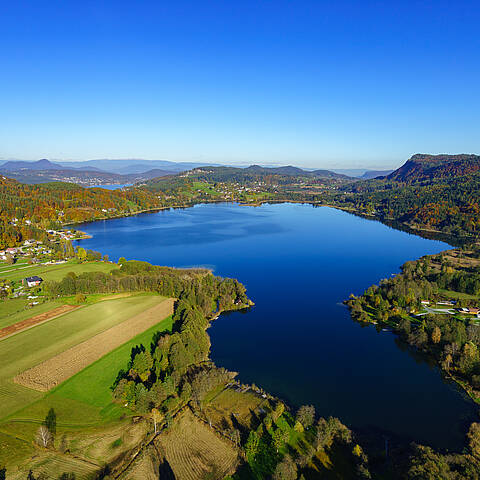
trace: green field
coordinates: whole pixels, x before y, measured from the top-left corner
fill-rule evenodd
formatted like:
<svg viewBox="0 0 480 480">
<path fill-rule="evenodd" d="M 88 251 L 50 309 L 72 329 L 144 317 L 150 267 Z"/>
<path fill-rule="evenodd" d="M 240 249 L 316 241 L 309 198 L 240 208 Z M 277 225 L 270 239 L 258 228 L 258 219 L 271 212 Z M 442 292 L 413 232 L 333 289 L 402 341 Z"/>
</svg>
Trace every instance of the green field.
<svg viewBox="0 0 480 480">
<path fill-rule="evenodd" d="M 31 265 L 19 264 L 3 266 L 0 269 L 0 278 L 12 281 L 19 281 L 26 277 L 35 275 L 39 276 L 44 280 L 58 281 L 64 278 L 68 272 L 73 272 L 78 275 L 85 272 L 101 271 L 107 273 L 118 268 L 117 264 L 101 262 L 102 261 L 83 263 L 77 263 L 71 261 L 63 264 L 49 265 Z"/>
<path fill-rule="evenodd" d="M 0 413 L 2 419 L 31 403 L 41 398 L 45 394 L 14 384 L 12 380 L 15 375 L 115 325 L 120 323 L 141 312 L 161 302 L 163 297 L 152 295 L 144 294 L 139 295 L 103 301 L 86 306 L 8 338 L 0 341 L 0 401 L 2 406 Z"/>
<path fill-rule="evenodd" d="M 61 301 L 48 301 L 35 306 L 31 308 L 26 308 L 27 304 L 32 301 L 25 298 L 19 298 L 0 302 L 0 328 L 8 326 L 29 318 L 49 311 L 65 303 Z"/>
<path fill-rule="evenodd" d="M 221 193 L 217 191 L 213 185 L 205 182 L 200 182 L 197 181 L 193 182 L 193 188 L 196 190 L 200 190 L 204 193 L 214 196 L 218 196 L 222 194 Z"/>
<path fill-rule="evenodd" d="M 439 292 L 447 297 L 452 299 L 477 300 L 479 299 L 479 296 L 465 293 L 457 292 L 449 290 L 439 289 Z"/>
</svg>

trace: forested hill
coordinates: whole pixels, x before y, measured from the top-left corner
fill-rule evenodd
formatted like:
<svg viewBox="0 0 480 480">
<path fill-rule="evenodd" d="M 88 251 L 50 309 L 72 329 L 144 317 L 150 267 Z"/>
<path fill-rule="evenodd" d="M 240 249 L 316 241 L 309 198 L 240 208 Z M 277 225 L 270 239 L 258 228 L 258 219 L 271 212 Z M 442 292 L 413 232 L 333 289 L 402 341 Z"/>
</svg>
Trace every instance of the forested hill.
<svg viewBox="0 0 480 480">
<path fill-rule="evenodd" d="M 271 174 L 279 175 L 307 177 L 313 177 L 343 180 L 352 180 L 352 178 L 345 175 L 322 169 L 311 171 L 304 170 L 300 168 L 291 166 L 273 167 L 263 167 L 256 165 L 252 165 L 244 169 L 240 169 L 249 174 L 254 173 L 258 175 L 273 175 Z"/>
<path fill-rule="evenodd" d="M 432 230 L 454 235 L 476 238 L 480 231 L 480 155 L 427 155 L 419 154 L 413 156 L 401 167 L 387 177 L 360 182 L 347 186 L 341 194 L 335 194 L 332 203 L 352 209 L 360 213 L 365 213 L 381 219 L 397 221 L 414 228 Z"/>
<path fill-rule="evenodd" d="M 266 168 L 257 165 L 253 165 L 246 168 L 230 167 L 201 167 L 173 176 L 149 180 L 146 184 L 148 189 L 155 190 L 157 186 L 163 190 L 169 186 L 177 184 L 183 179 L 187 179 L 195 181 L 233 183 L 248 184 L 254 182 L 262 182 L 270 184 L 285 185 L 294 184 L 300 182 L 327 183 L 342 183 L 356 181 L 356 179 L 340 174 L 326 170 L 307 171 L 297 167 L 290 166 Z"/>
<path fill-rule="evenodd" d="M 452 155 L 439 155 L 417 154 L 411 157 L 404 165 L 387 176 L 387 179 L 409 183 L 428 180 L 437 180 L 451 178 L 475 173 L 480 170 L 480 156 L 468 154 Z"/>
<path fill-rule="evenodd" d="M 10 222 L 14 219 L 21 221 L 28 221 L 34 224 L 44 224 L 49 221 L 78 222 L 89 220 L 101 215 L 103 210 L 125 214 L 158 206 L 158 199 L 144 190 L 139 189 L 121 190 L 108 190 L 97 188 L 84 188 L 72 183 L 55 182 L 35 185 L 24 184 L 5 177 L 0 177 L 0 218 L 5 222 Z"/>
</svg>

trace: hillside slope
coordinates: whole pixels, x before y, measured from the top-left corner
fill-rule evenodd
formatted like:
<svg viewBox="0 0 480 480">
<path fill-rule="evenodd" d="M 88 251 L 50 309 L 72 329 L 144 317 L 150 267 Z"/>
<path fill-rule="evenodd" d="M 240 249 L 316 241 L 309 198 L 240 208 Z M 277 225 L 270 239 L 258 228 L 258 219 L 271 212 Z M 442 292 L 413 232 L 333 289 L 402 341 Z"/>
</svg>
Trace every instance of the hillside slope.
<svg viewBox="0 0 480 480">
<path fill-rule="evenodd" d="M 415 154 L 403 165 L 386 177 L 390 180 L 405 182 L 410 183 L 418 181 L 446 179 L 474 173 L 480 171 L 480 156 L 471 154 L 446 155 L 446 154 L 437 155 L 421 154 Z"/>
</svg>

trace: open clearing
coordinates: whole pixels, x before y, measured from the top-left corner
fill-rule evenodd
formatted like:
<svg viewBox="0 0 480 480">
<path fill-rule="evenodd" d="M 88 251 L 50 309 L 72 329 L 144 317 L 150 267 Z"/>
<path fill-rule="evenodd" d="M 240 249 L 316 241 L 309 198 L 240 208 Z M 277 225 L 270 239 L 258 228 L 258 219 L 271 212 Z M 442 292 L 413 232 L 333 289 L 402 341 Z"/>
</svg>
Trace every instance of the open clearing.
<svg viewBox="0 0 480 480">
<path fill-rule="evenodd" d="M 238 462 L 238 455 L 232 444 L 221 438 L 211 429 L 200 421 L 196 419 L 190 411 L 186 410 L 184 414 L 174 422 L 167 432 L 163 433 L 157 437 L 156 442 L 165 453 L 165 457 L 174 473 L 177 480 L 222 479 L 227 475 L 233 473 Z"/>
<path fill-rule="evenodd" d="M 28 308 L 28 304 L 33 301 L 25 298 L 19 298 L 15 299 L 10 299 L 0 302 L 0 328 L 15 324 L 36 315 L 45 313 L 46 312 L 64 304 L 62 301 L 48 301 L 30 308 Z"/>
<path fill-rule="evenodd" d="M 24 320 L 0 329 L 0 339 L 4 338 L 49 320 L 71 311 L 79 307 L 72 305 L 63 305 L 58 307 L 41 314 L 39 314 Z"/>
<path fill-rule="evenodd" d="M 155 295 L 139 295 L 129 297 L 104 301 L 83 307 L 7 338 L 0 340 L 0 400 L 2 407 L 0 411 L 0 418 L 4 418 L 43 397 L 41 393 L 14 383 L 13 378 L 22 372 L 49 359 L 70 348 L 81 343 L 98 334 L 133 317 L 146 310 L 162 302 L 165 298 Z"/>
<path fill-rule="evenodd" d="M 230 428 L 238 428 L 237 425 L 239 424 L 246 428 L 250 428 L 252 420 L 252 415 L 259 414 L 259 410 L 267 401 L 258 394 L 250 390 L 244 392 L 235 386 L 234 387 L 226 388 L 219 393 L 211 402 L 204 406 L 204 410 L 211 422 L 218 428 L 225 428 L 225 424 L 228 424 Z M 235 419 L 235 426 L 232 422 L 232 412 Z"/>
<path fill-rule="evenodd" d="M 19 384 L 40 391 L 47 391 L 61 383 L 87 366 L 129 340 L 133 337 L 155 325 L 159 320 L 173 314 L 174 299 L 165 299 L 164 301 L 113 327 L 92 337 L 85 341 L 23 372 L 15 377 L 14 381 Z"/>
<path fill-rule="evenodd" d="M 21 451 L 12 462 L 5 454 L 6 460 L 8 480 L 25 480 L 27 472 L 31 469 L 36 479 L 42 474 L 48 479 L 57 479 L 62 472 L 74 472 L 76 480 L 92 480 L 100 470 L 102 466 L 118 457 L 123 455 L 140 443 L 147 433 L 149 426 L 147 422 L 138 422 L 133 425 L 129 420 L 107 426 L 103 425 L 99 428 L 90 429 L 80 432 L 75 432 L 58 435 L 56 439 L 55 449 L 47 450 L 34 448 L 31 442 L 21 442 L 12 437 L 3 437 L 0 432 L 0 449 L 4 439 L 6 446 L 14 446 Z M 61 453 L 58 448 L 60 443 L 69 453 Z M 140 476 L 134 478 L 145 478 Z"/>
<path fill-rule="evenodd" d="M 13 281 L 19 281 L 26 277 L 37 275 L 41 277 L 43 280 L 58 281 L 62 280 L 68 272 L 73 272 L 78 275 L 87 272 L 91 272 L 100 271 L 106 273 L 118 268 L 118 265 L 107 262 L 98 261 L 83 263 L 78 263 L 70 261 L 65 263 L 48 265 L 25 265 L 21 264 L 15 265 L 10 265 L 0 269 L 0 278 Z"/>
</svg>

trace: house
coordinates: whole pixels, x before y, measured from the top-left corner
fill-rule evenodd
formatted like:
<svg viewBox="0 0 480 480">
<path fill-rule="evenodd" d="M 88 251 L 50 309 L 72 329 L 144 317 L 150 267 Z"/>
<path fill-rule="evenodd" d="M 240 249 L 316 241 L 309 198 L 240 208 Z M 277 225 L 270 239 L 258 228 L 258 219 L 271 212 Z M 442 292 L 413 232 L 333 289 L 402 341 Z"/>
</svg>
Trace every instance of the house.
<svg viewBox="0 0 480 480">
<path fill-rule="evenodd" d="M 16 248 L 7 248 L 6 251 L 7 254 L 11 254 L 12 255 L 16 254 L 17 250 Z"/>
<path fill-rule="evenodd" d="M 40 285 L 43 281 L 43 280 L 41 277 L 37 276 L 32 276 L 24 279 L 23 281 L 24 285 L 26 283 L 28 287 L 32 287 Z"/>
<path fill-rule="evenodd" d="M 477 315 L 480 313 L 480 309 L 478 308 L 474 308 L 470 307 L 465 310 L 467 311 L 466 313 Z"/>
<path fill-rule="evenodd" d="M 429 301 L 425 300 L 421 300 L 421 304 L 424 305 L 429 305 L 430 303 Z"/>
</svg>

